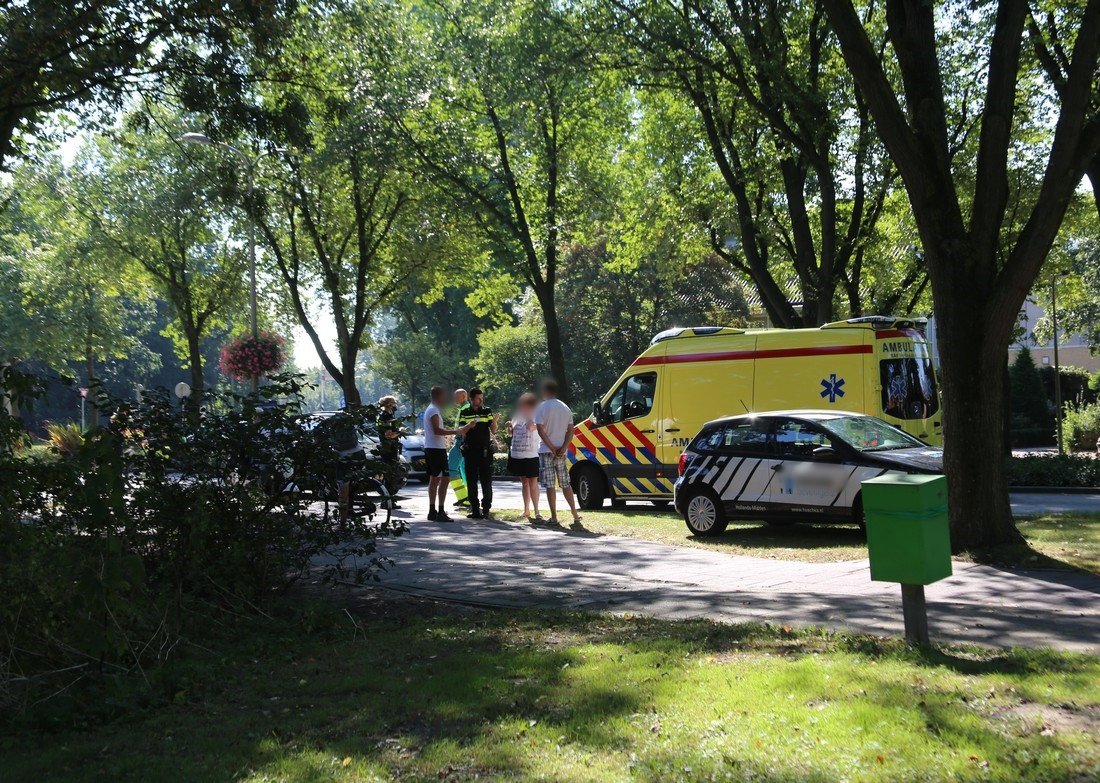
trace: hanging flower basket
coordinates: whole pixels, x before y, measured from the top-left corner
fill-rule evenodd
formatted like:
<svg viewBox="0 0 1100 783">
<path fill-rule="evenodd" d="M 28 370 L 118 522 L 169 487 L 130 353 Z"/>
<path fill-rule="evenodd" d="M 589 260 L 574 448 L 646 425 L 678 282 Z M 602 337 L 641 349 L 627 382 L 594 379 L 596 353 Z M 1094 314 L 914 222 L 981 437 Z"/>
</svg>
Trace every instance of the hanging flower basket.
<svg viewBox="0 0 1100 783">
<path fill-rule="evenodd" d="M 232 339 L 222 347 L 219 365 L 223 372 L 239 380 L 267 374 L 279 369 L 286 362 L 285 339 L 278 335 L 264 332 L 254 338 L 249 335 L 239 336 Z"/>
</svg>

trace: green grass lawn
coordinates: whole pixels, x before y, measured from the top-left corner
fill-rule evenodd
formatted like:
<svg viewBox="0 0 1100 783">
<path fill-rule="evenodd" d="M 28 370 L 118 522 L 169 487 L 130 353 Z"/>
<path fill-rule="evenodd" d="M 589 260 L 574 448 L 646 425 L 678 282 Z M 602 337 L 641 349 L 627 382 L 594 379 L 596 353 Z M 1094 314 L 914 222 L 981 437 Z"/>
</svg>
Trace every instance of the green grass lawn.
<svg viewBox="0 0 1100 783">
<path fill-rule="evenodd" d="M 824 562 L 860 559 L 867 557 L 865 536 L 854 525 L 823 525 L 803 524 L 775 527 L 758 522 L 732 522 L 722 535 L 714 537 L 693 536 L 688 530 L 681 517 L 671 510 L 635 506 L 619 509 L 583 512 L 584 527 L 591 532 L 637 538 L 671 545 L 695 547 L 741 555 L 810 562 Z M 1100 573 L 1100 513 L 1094 514 L 1061 514 L 1018 520 L 1019 528 L 1028 541 L 1028 546 L 1004 548 L 984 555 L 981 559 L 1008 565 L 1042 568 L 1073 568 Z M 498 519 L 524 524 L 518 511 L 494 512 Z"/>
<path fill-rule="evenodd" d="M 995 562 L 1007 562 L 1025 567 L 1069 567 L 1100 574 L 1100 514 L 1055 514 L 1018 520 L 1018 528 L 1028 541 L 1028 546 L 1009 548 L 995 551 L 988 557 Z"/>
<path fill-rule="evenodd" d="M 912 651 L 896 642 L 762 627 L 539 612 L 431 612 L 385 620 L 352 617 L 332 607 L 325 622 L 245 621 L 234 624 L 235 642 L 212 640 L 168 702 L 99 727 L 48 731 L 37 728 L 0 740 L 4 781 L 347 781 L 399 780 L 691 781 L 1083 781 L 1100 776 L 1100 658 L 1040 651 Z"/>
</svg>

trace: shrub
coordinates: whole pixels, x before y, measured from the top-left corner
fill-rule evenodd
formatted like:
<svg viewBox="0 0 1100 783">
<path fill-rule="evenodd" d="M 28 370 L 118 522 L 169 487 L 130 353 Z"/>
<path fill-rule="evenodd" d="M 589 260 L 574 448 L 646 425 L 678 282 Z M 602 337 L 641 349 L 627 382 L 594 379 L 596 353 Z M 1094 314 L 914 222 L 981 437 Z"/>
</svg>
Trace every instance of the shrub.
<svg viewBox="0 0 1100 783">
<path fill-rule="evenodd" d="M 139 403 L 107 401 L 110 425 L 83 435 L 67 433 L 69 456 L 59 459 L 29 459 L 11 452 L 0 453 L 0 629 L 0 658 L 9 668 L 0 672 L 0 712 L 32 700 L 28 688 L 71 688 L 72 682 L 140 668 L 145 671 L 163 661 L 184 631 L 188 606 L 259 606 L 321 561 L 320 577 L 366 578 L 376 565 L 375 538 L 402 532 L 401 524 L 380 524 L 369 515 L 337 526 L 334 516 L 338 475 L 360 486 L 386 468 L 374 459 L 358 460 L 341 456 L 334 447 L 338 432 L 356 437 L 372 427 L 377 413 L 371 406 L 321 423 L 300 414 L 301 382 L 284 375 L 255 396 L 211 395 L 195 424 L 180 414 L 165 393 L 146 392 Z M 314 490 L 312 498 L 286 488 Z"/>
<path fill-rule="evenodd" d="M 75 455 L 83 441 L 83 433 L 79 425 L 71 423 L 66 424 L 53 422 L 46 423 L 47 444 L 63 456 L 70 457 Z"/>
<path fill-rule="evenodd" d="M 1054 429 L 1052 416 L 1039 372 L 1027 347 L 1023 347 L 1009 369 L 1011 440 L 1013 446 L 1045 445 L 1052 442 Z"/>
<path fill-rule="evenodd" d="M 1095 403 L 1098 398 L 1097 393 L 1100 389 L 1092 388 L 1091 383 L 1091 376 L 1087 370 L 1073 366 L 1060 366 L 1059 371 L 1060 389 L 1063 402 L 1079 405 Z M 1043 384 L 1046 396 L 1053 407 L 1055 399 L 1054 390 L 1054 366 L 1047 365 L 1039 368 L 1038 372 Z"/>
<path fill-rule="evenodd" d="M 30 404 L 44 393 L 42 381 L 30 374 L 22 371 L 10 364 L 0 362 L 0 458 L 9 457 L 18 452 L 25 451 L 31 444 L 23 419 L 18 412 L 22 407 Z"/>
<path fill-rule="evenodd" d="M 1010 457 L 1007 464 L 1009 486 L 1076 487 L 1100 487 L 1100 460 L 1081 455 L 1049 456 Z"/>
<path fill-rule="evenodd" d="M 1095 403 L 1077 408 L 1066 406 L 1063 419 L 1063 445 L 1066 451 L 1083 451 L 1094 452 L 1097 447 L 1097 442 L 1100 437 L 1100 403 Z"/>
</svg>

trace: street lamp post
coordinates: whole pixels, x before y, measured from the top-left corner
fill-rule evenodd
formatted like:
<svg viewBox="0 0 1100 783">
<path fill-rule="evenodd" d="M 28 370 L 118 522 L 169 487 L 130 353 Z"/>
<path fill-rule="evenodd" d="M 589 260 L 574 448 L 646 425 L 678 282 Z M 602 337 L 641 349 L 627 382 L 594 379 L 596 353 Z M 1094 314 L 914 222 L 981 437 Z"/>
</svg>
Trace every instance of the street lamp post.
<svg viewBox="0 0 1100 783">
<path fill-rule="evenodd" d="M 1051 278 L 1051 314 L 1053 333 L 1054 385 L 1057 447 L 1059 455 L 1064 455 L 1063 434 L 1063 416 L 1060 379 L 1059 344 L 1056 287 L 1059 277 L 1068 277 L 1068 271 L 1063 271 Z"/>
<path fill-rule="evenodd" d="M 219 147 L 232 153 L 244 162 L 248 178 L 246 195 L 250 206 L 249 215 L 249 274 L 250 296 L 250 322 L 251 334 L 254 339 L 258 337 L 257 295 L 256 246 L 256 222 L 254 213 L 251 209 L 255 187 L 255 170 L 260 160 L 268 151 L 261 152 L 254 157 L 250 157 L 240 149 L 228 143 L 214 140 L 202 133 L 191 132 L 180 135 L 179 140 L 188 143 Z M 253 393 L 258 390 L 259 376 L 253 375 L 251 379 Z M 281 148 L 275 152 L 282 152 Z"/>
</svg>

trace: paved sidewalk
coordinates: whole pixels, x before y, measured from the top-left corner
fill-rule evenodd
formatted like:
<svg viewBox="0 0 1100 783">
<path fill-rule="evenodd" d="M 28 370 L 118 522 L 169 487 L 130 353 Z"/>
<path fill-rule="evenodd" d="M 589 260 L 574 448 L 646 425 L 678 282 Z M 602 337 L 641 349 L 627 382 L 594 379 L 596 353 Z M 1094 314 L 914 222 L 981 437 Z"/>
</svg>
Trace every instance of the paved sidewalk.
<svg viewBox="0 0 1100 783">
<path fill-rule="evenodd" d="M 586 531 L 487 521 L 426 522 L 420 501 L 404 504 L 411 530 L 402 537 L 382 542 L 381 553 L 393 559 L 395 565 L 380 577 L 383 586 L 453 600 L 503 606 L 545 606 L 645 613 L 671 619 L 703 617 L 735 622 L 755 620 L 791 625 L 814 625 L 877 634 L 902 634 L 899 586 L 870 581 L 867 560 L 832 563 L 805 563 L 735 555 L 596 534 Z M 927 587 L 930 623 L 934 639 L 1000 646 L 1044 646 L 1100 652 L 1100 576 L 1058 571 L 1012 571 L 956 561 L 953 577 Z M 501 486 L 499 506 L 513 507 L 510 488 Z"/>
</svg>

